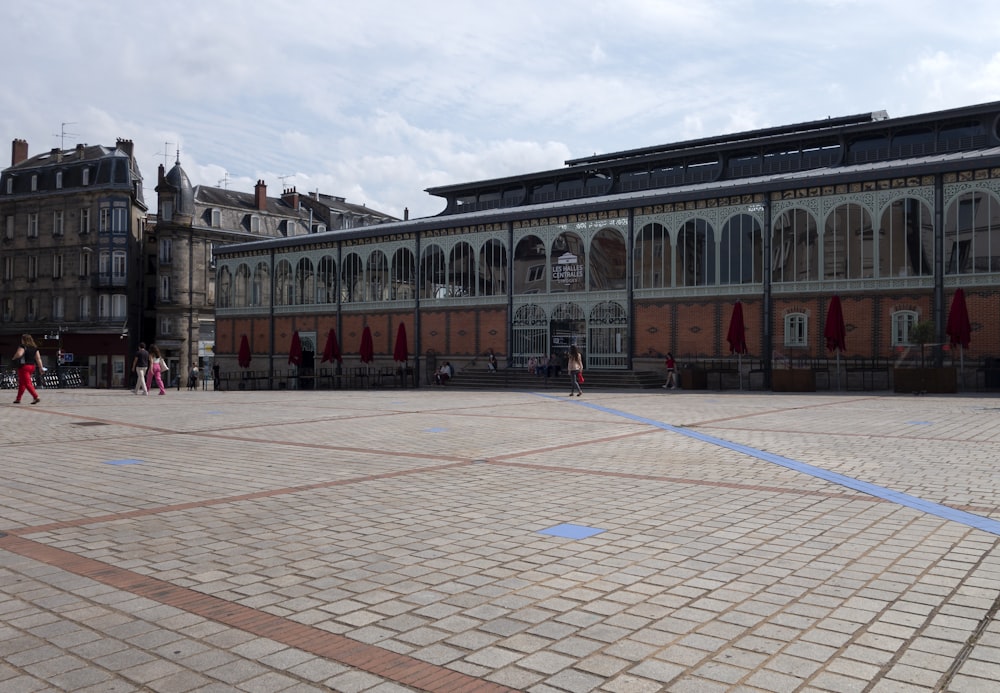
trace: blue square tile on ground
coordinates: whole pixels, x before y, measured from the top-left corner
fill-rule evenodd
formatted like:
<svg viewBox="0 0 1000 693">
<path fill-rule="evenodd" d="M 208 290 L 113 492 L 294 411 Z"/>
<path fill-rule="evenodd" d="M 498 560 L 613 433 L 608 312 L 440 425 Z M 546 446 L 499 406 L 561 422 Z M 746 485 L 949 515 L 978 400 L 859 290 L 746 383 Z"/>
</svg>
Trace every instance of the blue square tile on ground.
<svg viewBox="0 0 1000 693">
<path fill-rule="evenodd" d="M 560 524 L 549 528 L 538 531 L 539 533 L 566 538 L 575 539 L 583 539 L 607 531 L 602 529 L 572 524 Z"/>
</svg>

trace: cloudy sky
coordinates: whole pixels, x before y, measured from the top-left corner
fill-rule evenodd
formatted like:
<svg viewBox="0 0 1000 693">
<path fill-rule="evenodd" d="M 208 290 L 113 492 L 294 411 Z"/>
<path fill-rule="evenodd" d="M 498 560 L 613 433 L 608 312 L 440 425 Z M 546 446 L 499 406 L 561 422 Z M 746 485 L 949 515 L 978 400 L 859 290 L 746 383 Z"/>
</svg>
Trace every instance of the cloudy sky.
<svg viewBox="0 0 1000 693">
<path fill-rule="evenodd" d="M 247 191 L 261 178 L 275 197 L 284 186 L 336 195 L 399 217 L 409 208 L 411 218 L 440 213 L 443 201 L 424 192 L 429 187 L 559 168 L 570 158 L 822 118 L 884 109 L 893 117 L 1000 100 L 1000 4 L 993 0 L 701 0 L 506 0 L 502 3 L 467 0 L 307 0 L 281 4 L 269 0 L 77 1 L 0 0 L 0 43 L 7 59 L 0 84 L 0 136 L 28 139 L 31 156 L 63 144 L 113 144 L 117 138 L 133 139 L 149 202 L 154 207 L 157 165 L 173 162 L 176 150 L 192 182 Z"/>
</svg>

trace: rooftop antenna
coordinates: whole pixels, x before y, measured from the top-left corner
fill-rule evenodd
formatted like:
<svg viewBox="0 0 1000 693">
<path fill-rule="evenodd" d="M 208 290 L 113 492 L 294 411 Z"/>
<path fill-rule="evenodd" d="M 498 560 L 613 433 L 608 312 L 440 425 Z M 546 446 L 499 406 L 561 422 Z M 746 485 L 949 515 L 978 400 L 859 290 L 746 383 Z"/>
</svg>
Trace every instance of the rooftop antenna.
<svg viewBox="0 0 1000 693">
<path fill-rule="evenodd" d="M 165 142 L 164 145 L 164 154 L 157 154 L 153 157 L 163 157 L 164 161 L 164 166 L 166 166 L 167 161 L 169 157 L 168 148 L 171 145 L 175 143 Z M 178 154 L 179 156 L 179 151 Z"/>
<path fill-rule="evenodd" d="M 278 177 L 281 181 L 282 185 L 283 192 L 285 188 L 285 180 L 289 178 L 294 178 L 294 175 L 286 175 L 282 176 L 278 176 Z"/>
<path fill-rule="evenodd" d="M 228 171 L 224 171 L 224 177 L 217 182 L 217 186 L 221 186 L 225 189 L 228 189 L 228 185 L 229 179 Z"/>
<path fill-rule="evenodd" d="M 60 137 L 60 149 L 65 149 L 65 139 L 67 136 L 74 137 L 78 137 L 79 135 L 75 133 L 67 132 L 66 127 L 67 125 L 76 124 L 75 120 L 74 122 L 61 122 L 61 130 L 60 134 L 53 134 L 54 137 Z"/>
</svg>

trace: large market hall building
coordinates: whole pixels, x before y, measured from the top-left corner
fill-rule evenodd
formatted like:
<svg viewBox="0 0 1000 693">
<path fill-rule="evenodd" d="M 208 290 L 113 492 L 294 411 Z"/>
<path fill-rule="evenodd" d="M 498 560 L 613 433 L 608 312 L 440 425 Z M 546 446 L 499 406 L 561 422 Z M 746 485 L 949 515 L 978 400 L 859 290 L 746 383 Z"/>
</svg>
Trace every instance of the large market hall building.
<svg viewBox="0 0 1000 693">
<path fill-rule="evenodd" d="M 324 340 L 335 329 L 346 366 L 359 366 L 360 341 L 366 326 L 373 336 L 376 364 L 391 365 L 398 325 L 405 325 L 412 367 L 429 355 L 457 366 L 485 367 L 482 355 L 492 348 L 502 364 L 519 369 L 531 358 L 580 347 L 588 371 L 661 369 L 664 354 L 671 351 L 681 362 L 731 357 L 727 331 L 736 301 L 743 307 L 749 360 L 758 363 L 768 386 L 773 368 L 803 360 L 830 358 L 823 327 L 832 301 L 840 297 L 847 331 L 844 359 L 891 360 L 909 352 L 913 325 L 931 320 L 937 345 L 946 343 L 945 320 L 956 289 L 963 288 L 972 324 L 971 342 L 961 355 L 969 364 L 1000 356 L 1000 102 L 900 118 L 879 111 L 575 159 L 560 169 L 429 189 L 447 203 L 439 216 L 217 248 L 216 356 L 224 371 L 239 372 L 236 355 L 246 341 L 254 368 L 276 378 L 288 371 L 289 346 L 296 332 L 304 340 L 307 364 L 319 369 Z M 952 355 L 935 348 L 937 362 Z"/>
</svg>

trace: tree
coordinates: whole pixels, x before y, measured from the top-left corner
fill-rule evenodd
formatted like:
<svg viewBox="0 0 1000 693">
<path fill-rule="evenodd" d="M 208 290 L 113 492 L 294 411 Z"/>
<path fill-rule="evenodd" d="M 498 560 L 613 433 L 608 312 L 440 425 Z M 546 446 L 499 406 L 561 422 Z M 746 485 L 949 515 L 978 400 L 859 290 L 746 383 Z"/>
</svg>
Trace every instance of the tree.
<svg viewBox="0 0 1000 693">
<path fill-rule="evenodd" d="M 925 366 L 925 345 L 934 341 L 934 323 L 928 319 L 915 324 L 910 328 L 908 336 L 909 342 L 920 345 L 920 364 L 922 368 Z"/>
</svg>

